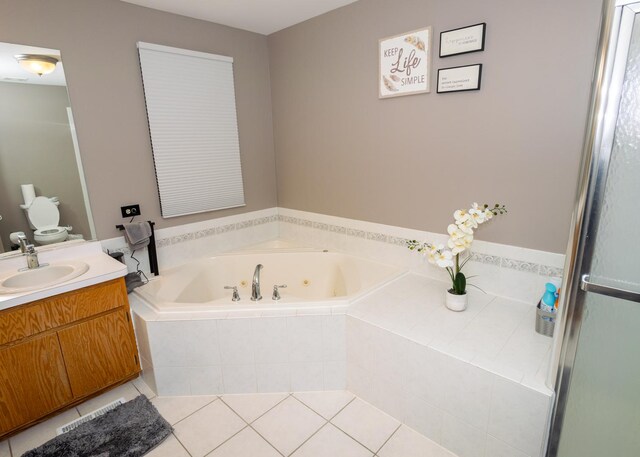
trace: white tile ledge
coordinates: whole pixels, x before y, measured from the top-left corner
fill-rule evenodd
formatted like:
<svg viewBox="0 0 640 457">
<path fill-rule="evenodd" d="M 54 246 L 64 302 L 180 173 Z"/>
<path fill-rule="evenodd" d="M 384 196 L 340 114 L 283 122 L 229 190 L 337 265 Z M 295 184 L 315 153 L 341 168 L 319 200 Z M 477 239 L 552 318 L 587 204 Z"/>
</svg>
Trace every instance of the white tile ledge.
<svg viewBox="0 0 640 457">
<path fill-rule="evenodd" d="M 403 338 L 413 343 L 423 346 L 511 381 L 549 397 L 555 394 L 545 383 L 547 370 L 549 350 L 541 363 L 536 365 L 535 371 L 519 378 L 512 375 L 510 367 L 497 365 L 495 358 L 474 357 L 455 350 L 457 342 L 465 336 L 465 331 L 471 328 L 472 322 L 486 320 L 489 313 L 488 305 L 493 303 L 493 308 L 503 308 L 505 312 L 511 312 L 515 303 L 521 310 L 522 316 L 512 325 L 513 330 L 509 337 L 513 337 L 518 331 L 526 337 L 530 336 L 548 344 L 550 350 L 553 339 L 535 334 L 534 320 L 530 319 L 529 326 L 526 319 L 532 315 L 527 308 L 535 308 L 529 304 L 512 300 L 508 300 L 487 294 L 483 296 L 476 294 L 471 296 L 469 300 L 478 300 L 482 302 L 479 310 L 467 310 L 461 313 L 446 310 L 444 302 L 444 292 L 440 300 L 430 293 L 425 293 L 425 300 L 430 301 L 429 309 L 425 309 L 422 315 L 416 312 L 415 303 L 407 303 L 408 311 L 402 307 L 402 298 L 395 302 L 387 301 L 388 305 L 380 306 L 385 301 L 380 301 L 380 297 L 391 297 L 394 284 L 403 281 L 403 288 L 409 296 L 417 296 L 412 292 L 423 290 L 426 285 L 437 286 L 446 286 L 446 283 L 418 275 L 410 274 L 397 279 L 375 291 L 371 294 L 356 301 L 347 311 L 347 316 Z M 465 318 L 464 313 L 476 313 L 468 321 L 453 333 L 447 343 L 437 340 L 426 343 L 415 333 L 414 323 L 423 321 L 425 317 L 430 319 L 458 317 Z M 495 330 L 493 326 L 481 324 L 482 333 L 489 334 Z M 482 344 L 483 334 L 476 334 L 477 344 Z M 385 317 L 379 310 L 383 313 L 391 311 L 393 316 Z M 502 349 L 506 348 L 511 339 L 506 340 Z M 402 320 L 397 320 L 397 315 L 405 315 Z M 435 328 L 440 325 L 434 322 Z M 391 307 L 392 303 L 399 306 Z M 524 330 L 520 325 L 524 323 Z"/>
</svg>

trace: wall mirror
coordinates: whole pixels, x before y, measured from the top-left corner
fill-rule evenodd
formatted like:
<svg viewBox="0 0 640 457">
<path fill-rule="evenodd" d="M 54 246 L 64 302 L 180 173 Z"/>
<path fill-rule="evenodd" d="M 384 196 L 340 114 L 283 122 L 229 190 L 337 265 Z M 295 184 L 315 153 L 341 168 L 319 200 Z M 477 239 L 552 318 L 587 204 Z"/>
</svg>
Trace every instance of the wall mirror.
<svg viewBox="0 0 640 457">
<path fill-rule="evenodd" d="M 6 43 L 0 43 L 0 143 L 0 257 L 17 250 L 16 233 L 21 231 L 37 246 L 50 245 L 72 240 L 96 238 L 68 94 L 63 66 L 58 50 Z"/>
</svg>

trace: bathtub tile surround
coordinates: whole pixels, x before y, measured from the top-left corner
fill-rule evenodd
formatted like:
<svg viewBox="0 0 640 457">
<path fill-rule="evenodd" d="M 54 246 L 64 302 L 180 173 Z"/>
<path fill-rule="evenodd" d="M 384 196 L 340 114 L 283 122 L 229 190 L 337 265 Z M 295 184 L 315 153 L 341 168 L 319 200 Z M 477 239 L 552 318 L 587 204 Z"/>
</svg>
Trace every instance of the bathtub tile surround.
<svg viewBox="0 0 640 457">
<path fill-rule="evenodd" d="M 151 385 L 156 386 L 159 395 L 207 395 L 227 393 L 270 392 L 288 392 L 294 390 L 340 390 L 346 387 L 345 314 L 308 316 L 235 318 L 163 321 L 145 320 L 136 311 L 134 321 L 139 340 L 147 338 L 139 352 L 148 369 L 143 370 L 145 379 Z M 140 298 L 131 294 L 130 301 L 136 304 Z"/>
<path fill-rule="evenodd" d="M 279 231 L 280 237 L 318 247 L 342 251 L 403 267 L 442 281 L 447 278 L 445 273 L 427 263 L 406 248 L 406 241 L 410 239 L 423 240 L 446 243 L 449 236 L 410 229 L 283 208 L 278 208 Z M 469 275 L 479 275 L 471 281 L 484 290 L 493 294 L 530 302 L 537 302 L 549 277 L 562 276 L 565 255 L 475 240 L 471 254 L 472 258 L 466 268 Z"/>
<path fill-rule="evenodd" d="M 211 256 L 225 252 L 235 250 L 272 239 L 277 238 L 279 233 L 277 215 L 277 207 L 230 216 L 156 230 L 155 235 L 158 254 L 158 261 L 162 272 L 165 269 L 188 262 L 196 258 Z M 125 252 L 125 261 L 130 270 L 134 272 L 137 265 L 130 257 L 131 253 L 125 242 L 123 236 L 100 241 L 104 249 L 113 252 Z M 136 257 L 141 263 L 140 268 L 149 275 L 147 248 L 134 253 Z"/>
<path fill-rule="evenodd" d="M 222 218 L 157 230 L 158 257 L 161 270 L 189 262 L 194 259 L 236 250 L 276 238 L 294 241 L 306 246 L 341 251 L 406 268 L 439 280 L 446 279 L 445 274 L 406 249 L 406 241 L 410 239 L 424 240 L 428 239 L 445 243 L 448 235 L 427 232 L 283 208 L 271 208 Z M 551 277 L 561 277 L 565 255 L 475 240 L 472 252 L 472 259 L 467 267 L 469 275 L 478 275 L 472 282 L 493 294 L 530 302 L 537 302 L 543 290 L 544 283 Z M 123 237 L 101 241 L 103 248 L 130 254 Z M 146 249 L 136 253 L 143 271 L 148 272 Z M 126 265 L 132 270 L 137 264 L 125 254 Z"/>
</svg>

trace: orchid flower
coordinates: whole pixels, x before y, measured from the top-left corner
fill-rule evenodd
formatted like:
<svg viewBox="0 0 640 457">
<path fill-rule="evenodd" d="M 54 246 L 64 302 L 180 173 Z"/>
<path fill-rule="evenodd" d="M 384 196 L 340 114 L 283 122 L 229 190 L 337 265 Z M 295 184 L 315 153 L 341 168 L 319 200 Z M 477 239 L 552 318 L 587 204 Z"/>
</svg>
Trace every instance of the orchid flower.
<svg viewBox="0 0 640 457">
<path fill-rule="evenodd" d="M 452 240 L 453 239 L 459 239 L 469 234 L 465 231 L 461 229 L 458 225 L 454 224 L 450 224 L 447 229 L 448 232 Z"/>
<path fill-rule="evenodd" d="M 455 222 L 447 227 L 449 238 L 446 249 L 443 244 L 436 245 L 426 242 L 419 243 L 415 240 L 407 240 L 407 247 L 412 250 L 416 250 L 426 256 L 429 262 L 447 270 L 453 283 L 452 292 L 459 295 L 466 293 L 466 279 L 461 270 L 470 258 L 469 255 L 460 263 L 460 254 L 470 249 L 474 236 L 474 230 L 481 224 L 490 220 L 495 216 L 504 214 L 508 211 L 504 205 L 497 204 L 491 208 L 486 204 L 481 206 L 474 202 L 469 210 L 461 209 L 454 211 Z"/>
<path fill-rule="evenodd" d="M 427 256 L 428 262 L 432 264 L 436 264 L 437 259 L 438 251 L 436 247 L 430 244 L 430 248 L 428 250 Z"/>
<path fill-rule="evenodd" d="M 452 251 L 453 254 L 456 255 L 461 253 L 470 248 L 473 240 L 473 235 L 464 235 L 466 236 L 456 239 L 450 238 L 448 242 L 448 246 Z"/>
<path fill-rule="evenodd" d="M 438 251 L 436 255 L 436 263 L 439 267 L 444 268 L 450 268 L 454 266 L 453 259 L 453 254 L 451 251 L 442 249 Z"/>
<path fill-rule="evenodd" d="M 469 215 L 467 211 L 463 209 L 462 210 L 458 210 L 454 212 L 454 218 L 457 224 L 458 223 L 462 223 L 469 219 Z"/>
<path fill-rule="evenodd" d="M 473 203 L 472 207 L 469 211 L 469 213 L 470 219 L 474 220 L 477 224 L 481 224 L 486 221 L 484 220 L 486 219 L 485 215 L 485 211 L 484 207 L 480 208 L 479 208 L 477 203 Z"/>
</svg>

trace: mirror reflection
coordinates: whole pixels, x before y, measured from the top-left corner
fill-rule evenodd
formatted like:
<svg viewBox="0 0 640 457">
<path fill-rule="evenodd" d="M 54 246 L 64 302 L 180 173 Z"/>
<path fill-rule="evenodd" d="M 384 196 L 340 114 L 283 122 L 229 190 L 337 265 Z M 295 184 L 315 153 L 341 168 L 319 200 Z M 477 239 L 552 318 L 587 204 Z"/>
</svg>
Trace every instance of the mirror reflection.
<svg viewBox="0 0 640 457">
<path fill-rule="evenodd" d="M 36 246 L 48 245 L 78 239 L 94 239 L 95 235 L 82 168 L 60 52 L 56 50 L 0 42 L 0 142 L 0 253 L 18 249 L 17 236 L 22 231 Z"/>
</svg>

